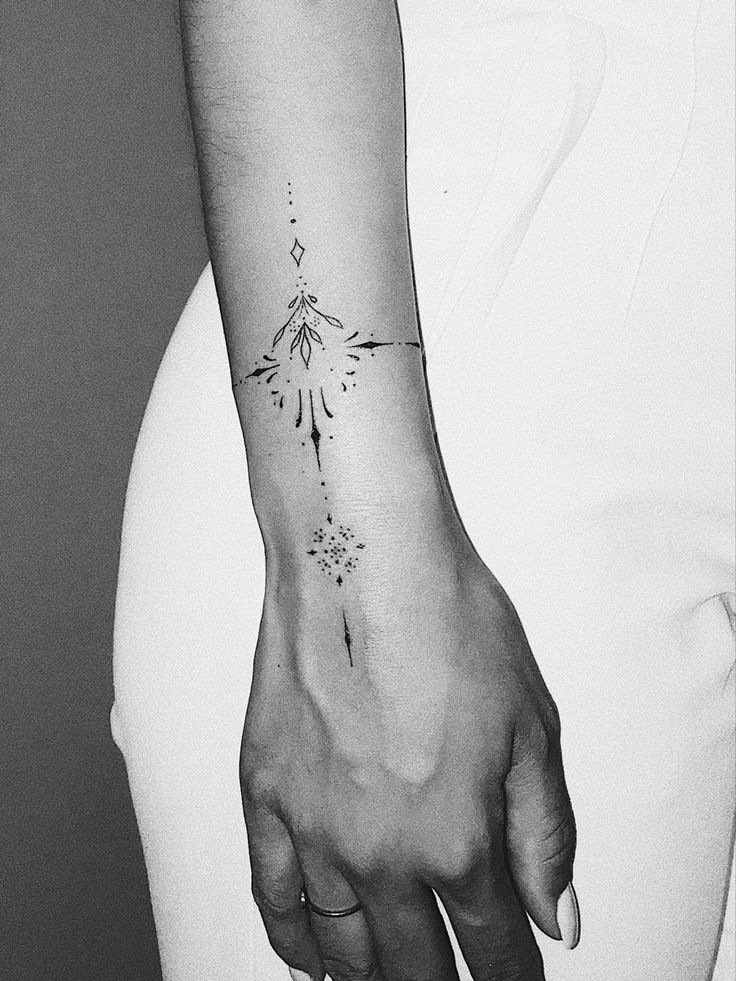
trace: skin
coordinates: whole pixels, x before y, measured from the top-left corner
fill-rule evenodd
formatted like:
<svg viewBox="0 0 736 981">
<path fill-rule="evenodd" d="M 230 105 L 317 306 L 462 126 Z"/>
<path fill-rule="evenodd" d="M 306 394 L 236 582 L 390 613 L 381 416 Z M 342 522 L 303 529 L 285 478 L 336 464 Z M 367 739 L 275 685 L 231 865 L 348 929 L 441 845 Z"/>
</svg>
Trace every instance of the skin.
<svg viewBox="0 0 736 981">
<path fill-rule="evenodd" d="M 185 63 L 210 246 L 248 459 L 251 493 L 266 549 L 266 592 L 242 747 L 241 775 L 255 896 L 273 947 L 288 966 L 316 978 L 449 979 L 458 977 L 436 897 L 441 899 L 474 979 L 540 981 L 544 971 L 526 914 L 549 936 L 559 939 L 556 904 L 571 877 L 576 830 L 562 770 L 558 716 L 509 598 L 475 551 L 462 526 L 443 470 L 429 404 L 414 290 L 406 209 L 401 48 L 396 9 L 384 0 L 359 5 L 343 0 L 181 0 Z M 331 910 L 362 904 L 353 916 L 333 921 L 308 912 L 299 901 L 305 886 L 313 903 Z M 259 369 L 278 362 L 278 374 Z"/>
</svg>

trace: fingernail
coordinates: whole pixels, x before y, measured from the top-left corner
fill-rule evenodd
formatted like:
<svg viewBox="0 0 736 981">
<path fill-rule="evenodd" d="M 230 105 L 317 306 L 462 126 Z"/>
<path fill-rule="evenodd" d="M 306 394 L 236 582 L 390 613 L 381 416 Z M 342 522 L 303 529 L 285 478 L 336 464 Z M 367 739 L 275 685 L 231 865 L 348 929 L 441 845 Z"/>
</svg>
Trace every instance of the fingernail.
<svg viewBox="0 0 736 981">
<path fill-rule="evenodd" d="M 572 882 L 570 882 L 559 898 L 557 906 L 557 921 L 564 947 L 569 950 L 575 949 L 580 938 L 580 917 L 578 901 Z"/>
<path fill-rule="evenodd" d="M 299 970 L 289 967 L 289 973 L 293 981 L 312 981 L 312 980 L 309 974 Z"/>
</svg>

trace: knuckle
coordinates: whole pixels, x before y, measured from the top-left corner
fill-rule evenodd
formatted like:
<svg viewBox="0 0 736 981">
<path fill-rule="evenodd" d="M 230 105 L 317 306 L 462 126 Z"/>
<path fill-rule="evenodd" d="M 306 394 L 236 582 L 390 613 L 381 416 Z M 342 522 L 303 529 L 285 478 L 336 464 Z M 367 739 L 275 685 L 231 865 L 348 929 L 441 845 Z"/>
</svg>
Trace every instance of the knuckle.
<svg viewBox="0 0 736 981">
<path fill-rule="evenodd" d="M 488 864 L 487 857 L 487 849 L 483 847 L 479 839 L 466 837 L 459 837 L 453 840 L 445 842 L 440 853 L 436 855 L 432 864 L 432 869 L 435 875 L 440 881 L 458 884 L 468 882 L 476 876 L 480 867 Z"/>
<path fill-rule="evenodd" d="M 335 852 L 343 857 L 346 865 L 358 881 L 378 887 L 391 877 L 397 853 L 397 844 L 381 834 L 372 834 L 362 831 L 349 841 L 342 836 L 335 841 Z"/>
<path fill-rule="evenodd" d="M 571 815 L 565 815 L 540 842 L 540 861 L 547 872 L 568 875 L 574 857 L 576 842 L 576 833 L 574 821 Z"/>
<path fill-rule="evenodd" d="M 241 772 L 241 790 L 244 801 L 253 804 L 260 804 L 268 802 L 272 798 L 273 782 L 270 775 L 266 770 L 258 768 L 244 768 Z"/>
<path fill-rule="evenodd" d="M 574 817 L 569 805 L 559 800 L 557 806 L 548 813 L 533 845 L 531 855 L 547 886 L 552 891 L 557 892 L 562 890 L 571 877 L 576 847 L 576 830 Z"/>
<path fill-rule="evenodd" d="M 556 856 L 574 848 L 576 837 L 576 830 L 573 816 L 570 811 L 567 810 L 552 824 L 540 840 L 540 846 L 544 860 L 554 861 Z"/>
</svg>

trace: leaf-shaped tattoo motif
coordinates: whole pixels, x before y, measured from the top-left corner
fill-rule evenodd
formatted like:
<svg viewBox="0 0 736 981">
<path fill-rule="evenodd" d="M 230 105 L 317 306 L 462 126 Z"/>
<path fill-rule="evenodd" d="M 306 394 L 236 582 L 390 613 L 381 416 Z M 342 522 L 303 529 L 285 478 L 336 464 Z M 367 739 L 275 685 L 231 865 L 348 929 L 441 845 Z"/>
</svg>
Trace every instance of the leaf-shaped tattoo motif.
<svg viewBox="0 0 736 981">
<path fill-rule="evenodd" d="M 302 330 L 302 338 L 299 350 L 303 361 L 306 367 L 308 368 L 312 349 L 309 339 L 303 327 Z"/>
<path fill-rule="evenodd" d="M 336 328 L 342 329 L 342 325 L 339 320 L 321 313 L 315 305 L 317 301 L 316 296 L 302 292 L 290 302 L 289 307 L 293 311 L 288 320 L 275 334 L 272 343 L 272 349 L 276 347 L 283 338 L 285 333 L 294 331 L 297 335 L 302 332 L 308 332 L 316 342 L 322 344 L 322 338 L 317 328 L 320 323 L 325 322 Z M 300 341 L 291 344 L 292 351 Z"/>
</svg>

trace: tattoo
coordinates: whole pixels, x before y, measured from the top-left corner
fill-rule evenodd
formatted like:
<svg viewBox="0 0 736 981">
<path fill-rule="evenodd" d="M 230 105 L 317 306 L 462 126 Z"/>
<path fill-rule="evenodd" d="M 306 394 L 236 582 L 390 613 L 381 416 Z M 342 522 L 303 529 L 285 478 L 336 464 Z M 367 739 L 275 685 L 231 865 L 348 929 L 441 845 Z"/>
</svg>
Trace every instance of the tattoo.
<svg viewBox="0 0 736 981">
<path fill-rule="evenodd" d="M 295 238 L 293 246 L 290 253 L 292 256 L 298 268 L 299 266 L 305 250 L 300 244 L 296 238 Z"/>
<path fill-rule="evenodd" d="M 356 536 L 349 527 L 334 523 L 331 513 L 328 513 L 326 525 L 313 532 L 311 548 L 306 553 L 315 557 L 318 567 L 330 577 L 334 575 L 337 586 L 342 586 L 346 574 L 354 572 L 359 560 L 359 552 L 365 548 L 363 543 L 356 541 Z"/>
<path fill-rule="evenodd" d="M 351 642 L 351 637 L 344 609 L 343 612 L 343 616 L 344 638 L 347 649 L 349 659 L 350 667 L 354 666 L 353 662 Z"/>
<path fill-rule="evenodd" d="M 321 310 L 318 298 L 310 289 L 301 271 L 297 277 L 295 294 L 288 304 L 288 317 L 274 334 L 269 352 L 262 355 L 251 371 L 234 383 L 234 389 L 247 383 L 264 387 L 274 407 L 291 415 L 295 427 L 304 437 L 300 444 L 305 447 L 310 442 L 318 473 L 323 473 L 323 439 L 334 440 L 333 423 L 340 398 L 356 386 L 361 361 L 389 347 L 422 348 L 419 342 L 376 338 L 372 332 L 366 336 L 360 329 L 352 329 L 349 335 L 340 319 Z M 333 526 L 332 515 L 328 512 L 325 526 L 314 532 L 309 555 L 315 556 L 319 568 L 341 586 L 347 573 L 354 571 L 358 561 L 357 551 L 364 548 L 350 529 L 341 525 Z M 308 250 L 295 235 L 289 253 L 297 268 L 301 268 Z M 293 208 L 292 184 L 288 182 L 289 209 Z M 297 225 L 297 218 L 291 215 L 289 225 Z M 345 636 L 349 646 L 349 633 Z"/>
<path fill-rule="evenodd" d="M 340 395 L 357 386 L 355 362 L 361 362 L 361 355 L 374 357 L 377 349 L 392 347 L 420 348 L 419 342 L 407 342 L 375 340 L 372 332 L 365 340 L 360 339 L 360 331 L 353 331 L 347 338 L 341 320 L 320 311 L 317 296 L 303 289 L 287 304 L 291 312 L 286 322 L 274 333 L 270 354 L 264 354 L 254 368 L 236 383 L 234 388 L 252 379 L 259 385 L 265 385 L 275 407 L 292 411 L 296 429 L 301 429 L 307 407 L 306 420 L 318 470 L 321 470 L 320 445 L 321 427 L 336 416 L 333 408 Z"/>
</svg>

